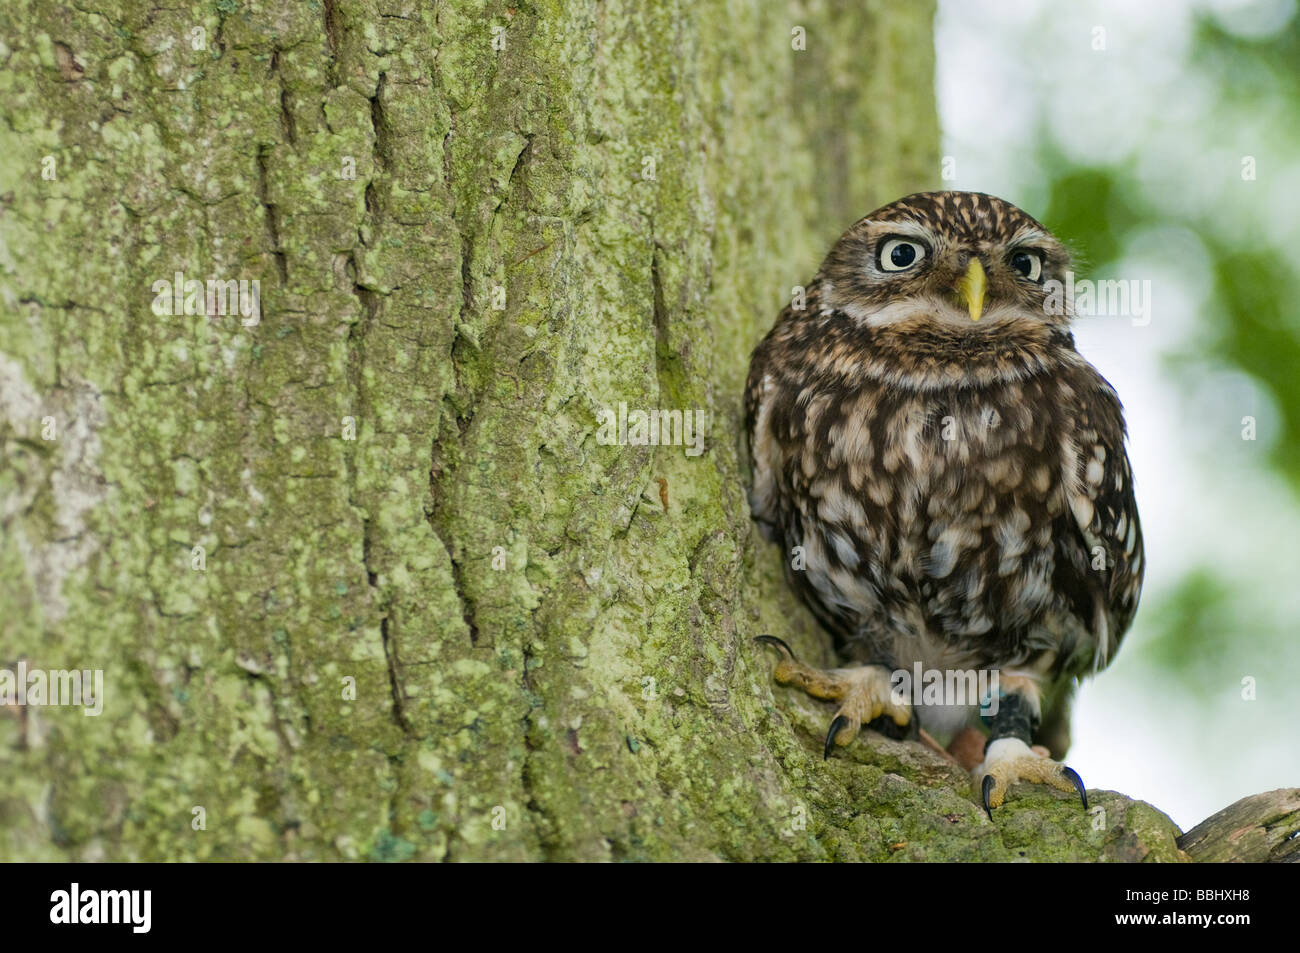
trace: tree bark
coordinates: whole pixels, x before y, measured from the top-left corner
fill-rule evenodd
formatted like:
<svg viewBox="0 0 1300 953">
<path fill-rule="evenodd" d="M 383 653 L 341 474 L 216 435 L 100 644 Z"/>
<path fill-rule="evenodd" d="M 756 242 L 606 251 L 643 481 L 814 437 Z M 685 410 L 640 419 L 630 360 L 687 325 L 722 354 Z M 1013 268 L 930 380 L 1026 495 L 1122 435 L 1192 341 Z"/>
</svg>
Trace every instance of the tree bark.
<svg viewBox="0 0 1300 953">
<path fill-rule="evenodd" d="M 1193 861 L 1214 863 L 1245 862 L 1290 863 L 1300 862 L 1300 789 L 1280 789 L 1244 798 L 1208 818 L 1179 838 L 1178 845 Z"/>
<path fill-rule="evenodd" d="M 9 0 L 0 11 L 0 486 L 1 666 L 104 670 L 103 714 L 27 704 L 0 721 L 0 851 L 6 859 L 637 859 L 1181 859 L 1173 823 L 1146 804 L 1094 791 L 1099 817 L 1049 793 L 1023 791 L 988 822 L 962 774 L 923 750 L 870 735 L 825 764 L 818 748 L 828 711 L 770 682 L 771 659 L 752 637 L 778 633 L 806 658 L 831 661 L 829 642 L 784 587 L 778 554 L 752 531 L 744 490 L 739 400 L 749 351 L 838 234 L 867 209 L 935 182 L 937 151 L 931 7 L 809 1 L 790 13 L 758 0 L 654 3 L 216 2 L 172 8 L 122 0 L 85 4 Z M 599 414 L 618 407 L 704 411 L 706 452 L 602 442 Z M 156 282 L 184 278 L 260 281 L 260 321 L 223 313 L 155 314 Z"/>
</svg>

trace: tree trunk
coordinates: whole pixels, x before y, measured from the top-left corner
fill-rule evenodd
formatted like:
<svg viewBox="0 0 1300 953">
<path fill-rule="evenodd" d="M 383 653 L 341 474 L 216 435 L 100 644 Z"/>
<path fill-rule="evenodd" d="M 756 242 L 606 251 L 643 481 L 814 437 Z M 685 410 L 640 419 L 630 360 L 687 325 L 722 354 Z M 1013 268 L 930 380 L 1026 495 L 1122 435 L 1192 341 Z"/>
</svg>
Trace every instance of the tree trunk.
<svg viewBox="0 0 1300 953">
<path fill-rule="evenodd" d="M 42 0 L 9 0 L 0 11 L 0 521 L 0 667 L 104 670 L 103 714 L 14 703 L 0 722 L 0 853 L 7 859 L 841 859 L 1180 858 L 1174 825 L 1150 806 L 1098 791 L 1099 816 L 1049 792 L 1024 791 L 988 822 L 962 774 L 921 749 L 870 735 L 825 764 L 818 749 L 828 710 L 770 682 L 772 658 L 752 637 L 778 633 L 807 658 L 830 661 L 830 643 L 785 589 L 778 554 L 752 531 L 744 490 L 739 396 L 750 350 L 840 231 L 869 208 L 935 182 L 937 143 L 930 6 L 807 2 L 796 17 L 762 2 L 430 4 L 418 0 L 212 1 L 203 15 L 126 0 L 104 0 L 92 11 Z M 600 415 L 620 407 L 704 412 L 704 448 L 609 443 Z M 261 307 L 240 312 L 185 289 L 187 280 L 257 280 Z"/>
</svg>

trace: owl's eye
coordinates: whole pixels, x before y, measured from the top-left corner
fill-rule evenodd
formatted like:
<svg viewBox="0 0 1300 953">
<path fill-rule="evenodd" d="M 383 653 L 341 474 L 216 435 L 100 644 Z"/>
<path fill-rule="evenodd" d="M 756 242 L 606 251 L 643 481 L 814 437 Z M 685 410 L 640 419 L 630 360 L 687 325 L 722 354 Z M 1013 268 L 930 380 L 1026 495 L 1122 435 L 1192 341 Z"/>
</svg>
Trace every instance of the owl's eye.
<svg viewBox="0 0 1300 953">
<path fill-rule="evenodd" d="M 879 248 L 878 264 L 881 271 L 892 272 L 903 271 L 916 265 L 924 259 L 927 252 L 926 246 L 916 241 L 897 238 L 887 239 Z"/>
<path fill-rule="evenodd" d="M 1038 252 L 1027 250 L 1019 250 L 1012 253 L 1009 259 L 1010 266 L 1025 278 L 1031 281 L 1038 281 L 1041 275 L 1042 267 L 1042 257 Z"/>
</svg>

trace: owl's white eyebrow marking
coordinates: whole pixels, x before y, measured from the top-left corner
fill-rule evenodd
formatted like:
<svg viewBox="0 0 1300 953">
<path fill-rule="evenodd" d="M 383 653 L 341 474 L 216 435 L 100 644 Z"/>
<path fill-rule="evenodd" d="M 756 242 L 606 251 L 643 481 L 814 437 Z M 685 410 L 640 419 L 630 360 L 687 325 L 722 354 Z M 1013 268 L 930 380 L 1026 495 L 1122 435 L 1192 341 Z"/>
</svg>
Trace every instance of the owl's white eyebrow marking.
<svg viewBox="0 0 1300 953">
<path fill-rule="evenodd" d="M 900 235 L 906 237 L 914 237 L 923 239 L 933 246 L 937 237 L 932 230 L 918 223 L 904 220 L 899 221 L 885 220 L 868 220 L 867 224 L 875 228 L 886 230 L 889 235 Z"/>
<path fill-rule="evenodd" d="M 1029 245 L 1050 241 L 1051 237 L 1041 229 L 1030 226 L 1024 226 L 1016 232 L 1007 244 L 1008 246 Z"/>
</svg>

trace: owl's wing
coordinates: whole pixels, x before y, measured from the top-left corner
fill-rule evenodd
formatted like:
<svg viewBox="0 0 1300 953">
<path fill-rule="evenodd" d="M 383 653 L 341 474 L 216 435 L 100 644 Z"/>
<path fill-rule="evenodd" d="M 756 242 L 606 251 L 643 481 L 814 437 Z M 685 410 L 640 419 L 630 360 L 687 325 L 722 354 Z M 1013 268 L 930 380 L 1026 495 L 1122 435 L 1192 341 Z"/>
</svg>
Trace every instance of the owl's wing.
<svg viewBox="0 0 1300 953">
<path fill-rule="evenodd" d="M 761 345 L 753 357 L 745 394 L 746 416 L 746 429 L 752 473 L 749 494 L 751 513 L 764 538 L 770 542 L 778 539 L 777 489 L 775 481 L 783 466 L 780 446 L 773 438 L 768 427 L 768 419 L 773 383 L 766 369 L 767 361 Z"/>
<path fill-rule="evenodd" d="M 1080 388 L 1080 401 L 1074 409 L 1074 429 L 1066 444 L 1064 475 L 1068 515 L 1075 531 L 1066 563 L 1072 578 L 1064 581 L 1082 621 L 1095 637 L 1091 670 L 1098 671 L 1112 658 L 1135 613 L 1144 573 L 1143 541 L 1134 492 L 1132 472 L 1125 446 L 1126 431 L 1120 403 L 1114 389 L 1089 366 L 1090 385 Z"/>
<path fill-rule="evenodd" d="M 785 466 L 784 452 L 770 430 L 769 419 L 777 386 L 772 368 L 771 351 L 778 346 L 777 336 L 790 312 L 788 305 L 780 315 L 777 323 L 755 350 L 751 358 L 744 397 L 745 411 L 745 428 L 752 471 L 749 496 L 752 515 L 765 539 L 775 541 L 779 539 L 781 518 L 778 505 L 780 496 L 777 481 Z"/>
<path fill-rule="evenodd" d="M 752 462 L 755 433 L 755 428 L 764 391 L 763 379 L 766 371 L 767 359 L 766 348 L 767 340 L 763 339 L 752 355 L 744 395 L 745 431 Z"/>
<path fill-rule="evenodd" d="M 807 342 L 794 340 L 800 317 L 817 314 L 821 308 L 822 284 L 820 274 L 806 286 L 801 304 L 797 310 L 793 300 L 784 306 L 771 329 L 756 348 L 751 357 L 744 396 L 745 426 L 753 479 L 750 501 L 753 515 L 770 541 L 770 532 L 778 521 L 774 481 L 786 462 L 784 454 L 768 428 L 774 399 L 791 398 L 788 378 L 779 379 L 780 368 L 788 370 L 800 362 L 791 362 L 790 357 L 807 357 Z"/>
</svg>

